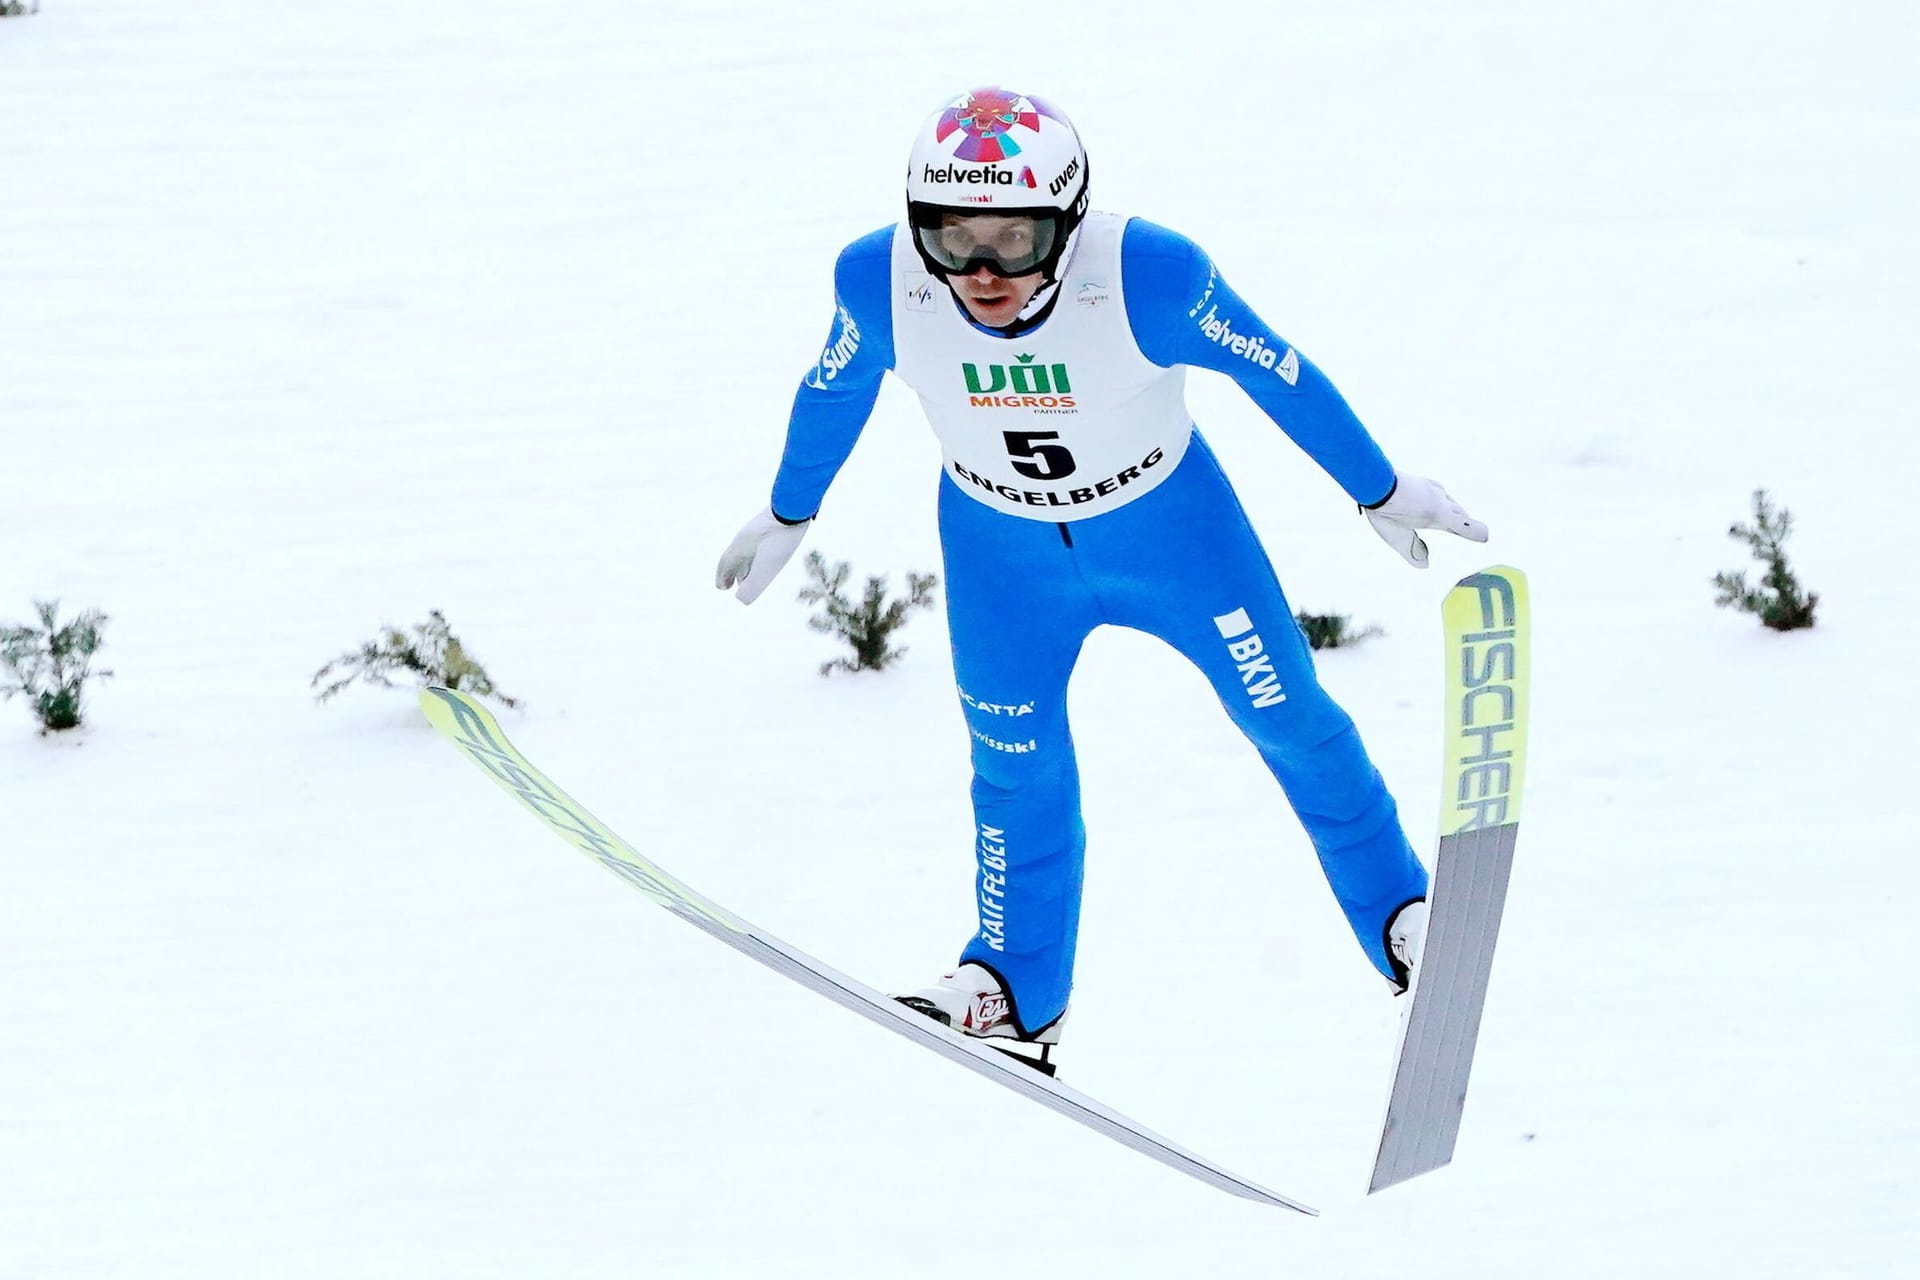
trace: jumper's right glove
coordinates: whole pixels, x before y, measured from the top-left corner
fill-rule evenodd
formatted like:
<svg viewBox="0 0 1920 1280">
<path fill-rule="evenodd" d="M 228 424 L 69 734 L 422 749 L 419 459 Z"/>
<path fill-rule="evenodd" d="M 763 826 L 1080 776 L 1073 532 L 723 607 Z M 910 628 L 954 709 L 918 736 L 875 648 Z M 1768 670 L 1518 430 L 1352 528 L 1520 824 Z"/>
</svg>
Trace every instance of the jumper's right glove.
<svg viewBox="0 0 1920 1280">
<path fill-rule="evenodd" d="M 790 522 L 778 516 L 769 507 L 749 520 L 736 535 L 721 556 L 716 569 L 716 587 L 723 590 L 738 585 L 737 596 L 743 603 L 750 604 L 759 597 L 796 551 L 812 519 Z"/>
<path fill-rule="evenodd" d="M 1487 526 L 1471 517 L 1437 482 L 1420 476 L 1399 474 L 1389 495 L 1378 503 L 1360 508 L 1378 535 L 1416 568 L 1426 568 L 1429 560 L 1428 546 L 1418 534 L 1421 529 L 1443 529 L 1475 542 L 1486 542 L 1489 536 Z"/>
</svg>

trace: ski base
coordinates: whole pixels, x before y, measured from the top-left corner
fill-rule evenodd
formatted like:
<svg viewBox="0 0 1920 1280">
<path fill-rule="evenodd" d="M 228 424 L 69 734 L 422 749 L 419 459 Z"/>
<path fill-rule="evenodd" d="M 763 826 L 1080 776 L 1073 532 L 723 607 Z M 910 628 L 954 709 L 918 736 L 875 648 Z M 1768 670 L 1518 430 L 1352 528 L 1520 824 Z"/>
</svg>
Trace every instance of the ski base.
<svg viewBox="0 0 1920 1280">
<path fill-rule="evenodd" d="M 1372 1193 L 1449 1164 L 1458 1137 L 1517 832 L 1517 823 L 1443 839 L 1439 852 L 1428 929 L 1417 977 L 1402 1022 L 1401 1043 L 1383 1132 L 1368 1192 Z"/>
</svg>

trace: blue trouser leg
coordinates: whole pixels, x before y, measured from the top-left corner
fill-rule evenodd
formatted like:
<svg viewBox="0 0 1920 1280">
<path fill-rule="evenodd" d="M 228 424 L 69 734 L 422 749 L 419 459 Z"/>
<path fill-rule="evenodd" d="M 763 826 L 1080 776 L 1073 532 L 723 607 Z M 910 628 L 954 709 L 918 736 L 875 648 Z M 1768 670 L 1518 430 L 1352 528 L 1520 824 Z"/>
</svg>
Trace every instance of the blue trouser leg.
<svg viewBox="0 0 1920 1280">
<path fill-rule="evenodd" d="M 1427 893 L 1427 876 L 1402 831 L 1393 799 L 1367 754 L 1352 720 L 1320 686 L 1308 646 L 1258 538 L 1205 444 L 1197 439 L 1177 474 L 1151 495 L 1113 514 L 1124 517 L 1138 508 L 1153 521 L 1153 537 L 1096 522 L 1078 541 L 1099 563 L 1125 566 L 1093 579 L 1112 620 L 1166 640 L 1205 673 L 1230 718 L 1251 741 L 1287 796 L 1315 849 L 1327 881 L 1365 953 L 1382 974 L 1391 974 L 1383 935 L 1388 918 L 1402 903 Z"/>
<path fill-rule="evenodd" d="M 956 674 L 972 744 L 978 928 L 960 958 L 987 965 L 1003 977 L 1021 1027 L 1033 1034 L 1059 1017 L 1067 1005 L 1078 929 L 1085 837 L 1080 808 L 1079 780 L 1065 704 L 1069 674 L 1097 618 L 1057 526 L 999 515 L 946 486 L 940 496 L 947 602 Z"/>
</svg>

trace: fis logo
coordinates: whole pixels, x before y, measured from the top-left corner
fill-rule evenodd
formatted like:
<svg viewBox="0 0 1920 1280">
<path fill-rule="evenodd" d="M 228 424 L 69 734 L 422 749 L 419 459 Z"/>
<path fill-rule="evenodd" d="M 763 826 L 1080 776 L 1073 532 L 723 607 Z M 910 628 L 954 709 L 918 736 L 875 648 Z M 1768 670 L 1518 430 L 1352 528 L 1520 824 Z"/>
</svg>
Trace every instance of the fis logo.
<svg viewBox="0 0 1920 1280">
<path fill-rule="evenodd" d="M 1212 305 L 1198 323 L 1204 336 L 1235 354 L 1274 372 L 1290 386 L 1298 385 L 1299 363 L 1297 354 L 1290 346 L 1282 357 L 1258 336 L 1251 338 L 1233 332 L 1227 319 L 1218 315 L 1217 305 Z"/>
<path fill-rule="evenodd" d="M 905 292 L 905 304 L 908 310 L 918 312 L 933 312 L 937 310 L 936 294 L 931 277 L 920 276 L 915 278 L 918 283 L 910 283 Z"/>
<path fill-rule="evenodd" d="M 860 337 L 855 320 L 843 303 L 838 310 L 839 329 L 833 342 L 824 349 L 815 368 L 806 380 L 806 385 L 822 391 L 847 367 L 859 349 Z"/>
</svg>

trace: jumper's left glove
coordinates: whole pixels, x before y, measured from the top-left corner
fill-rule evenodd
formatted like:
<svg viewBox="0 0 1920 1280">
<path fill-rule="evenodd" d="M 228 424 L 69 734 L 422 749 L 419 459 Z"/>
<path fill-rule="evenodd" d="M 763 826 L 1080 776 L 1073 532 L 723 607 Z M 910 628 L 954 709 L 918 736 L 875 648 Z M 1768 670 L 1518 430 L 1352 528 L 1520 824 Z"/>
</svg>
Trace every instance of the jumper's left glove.
<svg viewBox="0 0 1920 1280">
<path fill-rule="evenodd" d="M 1360 508 L 1378 535 L 1416 568 L 1426 568 L 1429 561 L 1428 547 L 1418 533 L 1423 529 L 1443 529 L 1475 542 L 1486 542 L 1489 536 L 1487 526 L 1469 516 L 1438 482 L 1420 476 L 1401 474 L 1396 477 L 1395 486 L 1380 503 Z"/>
</svg>

